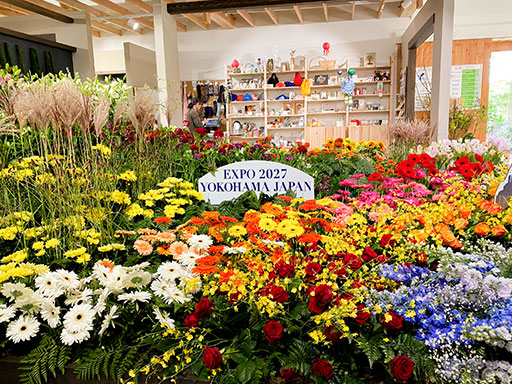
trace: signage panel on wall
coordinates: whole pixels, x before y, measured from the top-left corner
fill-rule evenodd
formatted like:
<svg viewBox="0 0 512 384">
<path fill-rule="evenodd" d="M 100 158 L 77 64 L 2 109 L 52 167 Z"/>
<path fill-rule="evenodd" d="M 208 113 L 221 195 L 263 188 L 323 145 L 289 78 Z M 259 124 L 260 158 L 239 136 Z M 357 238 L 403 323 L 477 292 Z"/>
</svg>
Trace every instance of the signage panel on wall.
<svg viewBox="0 0 512 384">
<path fill-rule="evenodd" d="M 248 191 L 254 191 L 258 194 L 263 193 L 267 195 L 284 195 L 289 190 L 293 191 L 297 197 L 302 197 L 306 199 L 314 199 L 314 182 L 313 177 L 304 172 L 290 166 L 275 162 L 265 161 L 254 160 L 234 163 L 218 168 L 214 174 L 209 173 L 200 178 L 198 182 L 198 188 L 206 200 L 215 205 L 227 200 L 231 200 L 239 196 Z"/>
</svg>

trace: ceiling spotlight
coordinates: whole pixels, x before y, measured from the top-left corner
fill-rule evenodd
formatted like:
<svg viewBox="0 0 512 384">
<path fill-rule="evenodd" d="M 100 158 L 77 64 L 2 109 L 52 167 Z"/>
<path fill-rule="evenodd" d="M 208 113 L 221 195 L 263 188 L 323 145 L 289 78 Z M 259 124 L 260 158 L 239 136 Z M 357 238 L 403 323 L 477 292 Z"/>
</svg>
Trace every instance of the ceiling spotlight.
<svg viewBox="0 0 512 384">
<path fill-rule="evenodd" d="M 140 25 L 139 25 L 138 21 L 137 23 L 134 19 L 129 19 L 128 22 L 127 22 L 129 26 L 131 26 L 133 30 L 138 30 Z"/>
<path fill-rule="evenodd" d="M 404 9 L 408 9 L 407 8 L 412 5 L 412 0 L 405 0 L 401 3 L 401 7 Z"/>
</svg>

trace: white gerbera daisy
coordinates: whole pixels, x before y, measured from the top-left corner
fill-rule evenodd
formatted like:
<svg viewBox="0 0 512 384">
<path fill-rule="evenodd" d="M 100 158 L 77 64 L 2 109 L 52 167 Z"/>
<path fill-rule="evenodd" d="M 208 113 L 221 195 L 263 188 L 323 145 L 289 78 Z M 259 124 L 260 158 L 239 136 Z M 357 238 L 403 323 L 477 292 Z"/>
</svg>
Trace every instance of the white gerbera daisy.
<svg viewBox="0 0 512 384">
<path fill-rule="evenodd" d="M 95 278 L 99 281 L 101 285 L 105 286 L 106 283 L 108 278 L 111 273 L 111 269 L 108 267 L 102 264 L 96 263 L 93 268 L 93 277 Z"/>
<path fill-rule="evenodd" d="M 173 284 L 172 284 L 166 281 L 159 279 L 157 279 L 152 282 L 151 287 L 151 288 L 157 296 L 162 296 L 167 288 L 171 286 L 175 286 L 174 282 Z"/>
<path fill-rule="evenodd" d="M 120 266 L 115 266 L 112 270 L 107 276 L 103 285 L 110 290 L 115 293 L 119 293 L 123 291 L 123 282 L 126 275 L 126 271 L 124 267 Z"/>
<path fill-rule="evenodd" d="M 55 273 L 61 283 L 63 288 L 67 291 L 75 290 L 79 288 L 80 282 L 75 272 L 69 271 L 62 269 L 58 269 Z"/>
<path fill-rule="evenodd" d="M 59 274 L 54 272 L 48 272 L 37 276 L 35 280 L 35 284 L 38 290 L 43 296 L 50 297 L 57 297 L 61 295 L 64 291 L 62 286 L 62 282 L 59 278 Z"/>
<path fill-rule="evenodd" d="M 196 266 L 196 260 L 202 256 L 197 254 L 193 252 L 185 252 L 176 257 L 176 259 L 186 267 L 188 268 L 192 268 Z"/>
<path fill-rule="evenodd" d="M 186 296 L 177 286 L 170 286 L 163 292 L 162 297 L 167 304 L 171 304 L 176 302 L 182 304 L 186 302 L 191 300 L 191 298 Z"/>
<path fill-rule="evenodd" d="M 123 283 L 124 288 L 140 288 L 148 285 L 152 277 L 151 273 L 145 271 L 139 270 L 133 270 L 124 276 Z"/>
<path fill-rule="evenodd" d="M 200 250 L 208 249 L 213 243 L 213 241 L 210 236 L 202 234 L 203 235 L 192 235 L 187 241 L 190 247 Z"/>
<path fill-rule="evenodd" d="M 24 294 L 20 297 L 15 300 L 14 307 L 20 309 L 25 312 L 31 314 L 35 314 L 39 312 L 41 306 L 45 299 L 39 292 L 35 292 L 30 289 L 30 294 L 27 290 L 27 294 Z"/>
<path fill-rule="evenodd" d="M 88 339 L 89 339 L 90 335 L 89 331 L 85 330 L 81 331 L 77 331 L 73 332 L 66 328 L 65 327 L 62 331 L 62 332 L 60 337 L 63 344 L 67 345 L 71 345 L 75 343 L 80 343 Z"/>
<path fill-rule="evenodd" d="M 128 293 L 124 293 L 118 296 L 118 300 L 125 302 L 140 302 L 145 303 L 150 301 L 152 297 L 151 293 L 144 291 L 135 291 Z"/>
<path fill-rule="evenodd" d="M 1 294 L 11 300 L 15 300 L 24 296 L 30 295 L 33 293 L 33 289 L 27 288 L 25 284 L 21 283 L 5 283 L 2 287 Z"/>
<path fill-rule="evenodd" d="M 68 329 L 71 332 L 91 331 L 93 327 L 93 323 L 95 315 L 95 311 L 90 304 L 79 304 L 71 308 L 64 316 L 64 327 Z"/>
<path fill-rule="evenodd" d="M 118 316 L 116 314 L 118 307 L 114 304 L 110 309 L 109 313 L 105 316 L 104 320 L 103 320 L 101 328 L 99 332 L 99 336 L 102 336 L 103 334 L 108 328 L 113 319 L 117 318 Z M 114 324 L 112 324 L 112 327 L 115 328 Z"/>
<path fill-rule="evenodd" d="M 154 313 L 156 318 L 161 325 L 165 325 L 166 328 L 173 329 L 175 328 L 175 321 L 169 317 L 169 316 L 166 312 L 158 310 L 160 309 L 156 307 L 154 307 Z"/>
<path fill-rule="evenodd" d="M 110 293 L 110 289 L 104 288 L 101 292 L 98 297 L 97 302 L 94 308 L 95 312 L 98 316 L 101 315 L 106 308 L 106 301 L 111 292 Z M 96 294 L 98 293 L 97 291 Z"/>
<path fill-rule="evenodd" d="M 173 281 L 181 277 L 185 271 L 182 265 L 178 263 L 173 261 L 174 262 L 166 262 L 160 265 L 157 270 L 157 274 L 164 280 Z"/>
<path fill-rule="evenodd" d="M 9 339 L 15 343 L 19 343 L 21 341 L 26 341 L 37 335 L 40 325 L 39 321 L 32 316 L 22 316 L 8 324 L 6 335 Z"/>
<path fill-rule="evenodd" d="M 142 262 L 142 263 L 129 267 L 125 267 L 128 272 L 130 272 L 136 270 L 141 270 L 147 268 L 151 265 L 149 262 Z"/>
<path fill-rule="evenodd" d="M 1 304 L 0 307 L 0 323 L 6 322 L 10 320 L 15 314 L 16 313 L 16 309 L 11 306 L 9 306 L 9 307 L 4 304 Z"/>
<path fill-rule="evenodd" d="M 55 306 L 54 302 L 46 301 L 42 304 L 40 313 L 43 320 L 46 321 L 51 328 L 55 328 L 61 323 L 60 314 L 60 307 Z"/>
<path fill-rule="evenodd" d="M 83 304 L 90 304 L 92 300 L 93 291 L 89 288 L 86 288 L 81 291 L 74 291 L 70 292 L 70 293 L 65 301 L 65 304 L 70 306 L 74 305 Z"/>
</svg>

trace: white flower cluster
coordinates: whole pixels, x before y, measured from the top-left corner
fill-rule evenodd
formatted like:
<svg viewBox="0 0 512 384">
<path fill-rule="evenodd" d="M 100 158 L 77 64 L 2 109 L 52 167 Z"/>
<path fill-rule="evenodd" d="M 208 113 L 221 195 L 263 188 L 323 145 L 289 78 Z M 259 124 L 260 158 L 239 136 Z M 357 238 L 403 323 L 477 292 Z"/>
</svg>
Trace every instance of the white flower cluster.
<svg viewBox="0 0 512 384">
<path fill-rule="evenodd" d="M 183 263 L 176 261 L 162 263 L 155 274 L 146 271 L 150 263 L 143 263 L 130 267 L 115 265 L 106 259 L 95 264 L 90 275 L 82 280 L 73 272 L 62 269 L 40 275 L 35 280 L 34 287 L 30 287 L 23 283 L 4 283 L 0 292 L 7 302 L 0 304 L 0 323 L 8 322 L 6 335 L 8 339 L 16 343 L 29 340 L 37 335 L 43 321 L 51 328 L 62 328 L 60 337 L 63 344 L 70 345 L 88 340 L 91 336 L 91 332 L 97 330 L 99 336 L 103 335 L 117 317 L 120 303 L 135 303 L 137 311 L 139 303 L 150 303 L 154 294 L 163 298 L 167 304 L 182 303 L 191 299 L 191 295 L 199 291 L 201 287 L 200 276 L 190 272 L 195 265 L 190 259 Z M 154 306 L 153 312 L 158 322 L 170 328 L 174 328 L 174 322 L 167 314 Z"/>
<path fill-rule="evenodd" d="M 426 153 L 433 157 L 441 156 L 449 158 L 453 158 L 458 154 L 470 154 L 472 153 L 482 155 L 485 153 L 492 155 L 500 155 L 498 148 L 493 144 L 489 142 L 483 142 L 483 143 L 476 139 L 463 141 L 462 139 L 456 140 L 450 140 L 446 139 L 441 141 L 432 143 L 427 147 L 419 145 L 413 153 Z"/>
</svg>

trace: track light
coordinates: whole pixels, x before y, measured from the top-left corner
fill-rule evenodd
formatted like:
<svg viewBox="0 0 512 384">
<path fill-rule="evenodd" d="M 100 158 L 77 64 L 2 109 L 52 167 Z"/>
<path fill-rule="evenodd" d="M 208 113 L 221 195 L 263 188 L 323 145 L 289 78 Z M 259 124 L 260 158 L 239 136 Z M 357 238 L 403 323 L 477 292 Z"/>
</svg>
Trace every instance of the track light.
<svg viewBox="0 0 512 384">
<path fill-rule="evenodd" d="M 139 25 L 138 21 L 137 23 L 134 19 L 129 19 L 127 23 L 128 25 L 132 27 L 133 30 L 138 30 L 140 25 Z"/>
</svg>

